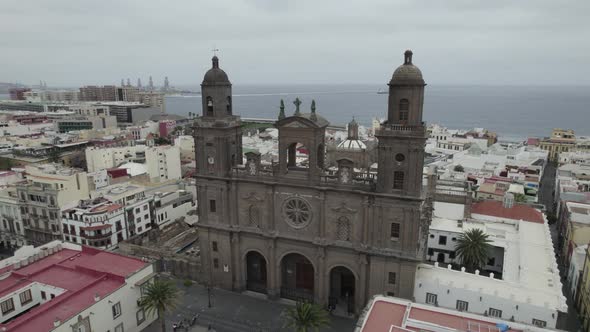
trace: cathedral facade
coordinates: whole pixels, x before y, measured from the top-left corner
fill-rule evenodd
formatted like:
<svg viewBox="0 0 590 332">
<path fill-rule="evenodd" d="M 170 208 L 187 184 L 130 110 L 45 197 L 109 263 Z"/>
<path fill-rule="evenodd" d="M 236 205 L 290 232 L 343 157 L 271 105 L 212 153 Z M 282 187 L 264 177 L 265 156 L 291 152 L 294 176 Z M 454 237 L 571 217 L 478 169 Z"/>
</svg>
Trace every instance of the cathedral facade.
<svg viewBox="0 0 590 332">
<path fill-rule="evenodd" d="M 196 178 L 203 278 L 214 286 L 236 291 L 250 291 L 265 294 L 271 299 L 282 298 L 313 301 L 358 314 L 373 294 L 387 294 L 412 299 L 416 265 L 424 260 L 431 211 L 423 182 L 424 145 L 427 135 L 422 116 L 425 83 L 419 69 L 412 64 L 412 51 L 406 51 L 403 64 L 396 69 L 389 84 L 388 117 L 376 134 L 378 167 L 377 174 L 361 170 L 345 155 L 337 161 L 338 173 L 325 171 L 325 132 L 328 122 L 317 113 L 313 102 L 309 112 L 302 111 L 299 99 L 295 101 L 295 111 L 289 116 L 282 105 L 275 127 L 279 130 L 278 161 L 269 164 L 262 164 L 259 153 L 251 152 L 242 155 L 240 118 L 232 113 L 232 87 L 227 74 L 220 68 L 217 56 L 212 59 L 212 68 L 205 74 L 202 84 L 202 114 L 193 124 L 197 165 Z"/>
</svg>

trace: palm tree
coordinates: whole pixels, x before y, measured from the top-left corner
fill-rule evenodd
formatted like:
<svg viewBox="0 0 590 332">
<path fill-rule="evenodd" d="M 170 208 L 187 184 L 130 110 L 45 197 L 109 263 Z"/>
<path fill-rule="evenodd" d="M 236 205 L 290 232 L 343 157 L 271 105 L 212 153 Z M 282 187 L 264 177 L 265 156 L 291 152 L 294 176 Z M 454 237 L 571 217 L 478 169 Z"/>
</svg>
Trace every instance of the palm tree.
<svg viewBox="0 0 590 332">
<path fill-rule="evenodd" d="M 292 328 L 297 332 L 302 332 L 319 331 L 320 328 L 329 325 L 329 319 L 327 311 L 317 304 L 306 302 L 297 302 L 295 307 L 289 308 L 287 311 L 287 321 L 284 327 Z"/>
<path fill-rule="evenodd" d="M 149 315 L 157 314 L 160 320 L 162 332 L 166 332 L 165 321 L 165 312 L 172 310 L 176 307 L 178 301 L 177 294 L 178 291 L 173 283 L 166 281 L 157 279 L 145 288 L 145 293 L 140 299 L 140 307 Z"/>
<path fill-rule="evenodd" d="M 469 271 L 473 271 L 486 265 L 488 261 L 488 257 L 492 246 L 488 243 L 492 242 L 487 234 L 486 234 L 480 229 L 469 229 L 459 236 L 455 249 L 456 253 L 464 267 Z"/>
</svg>

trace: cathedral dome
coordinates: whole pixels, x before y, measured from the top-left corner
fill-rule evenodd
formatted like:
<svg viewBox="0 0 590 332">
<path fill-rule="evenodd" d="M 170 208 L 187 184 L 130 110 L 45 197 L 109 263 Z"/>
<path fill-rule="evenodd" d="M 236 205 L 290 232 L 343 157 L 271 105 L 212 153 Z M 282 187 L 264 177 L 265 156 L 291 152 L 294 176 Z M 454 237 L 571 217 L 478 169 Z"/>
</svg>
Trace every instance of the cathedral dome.
<svg viewBox="0 0 590 332">
<path fill-rule="evenodd" d="M 367 148 L 365 143 L 357 139 L 348 139 L 339 143 L 337 147 L 340 150 L 364 150 Z"/>
<path fill-rule="evenodd" d="M 223 70 L 219 68 L 219 60 L 217 56 L 212 57 L 212 68 L 207 71 L 204 77 L 202 84 L 207 84 L 211 85 L 220 84 L 230 84 L 228 76 Z"/>
<path fill-rule="evenodd" d="M 424 85 L 425 83 L 420 69 L 412 64 L 412 51 L 408 50 L 404 54 L 405 57 L 404 64 L 400 65 L 394 72 L 391 80 L 389 84 L 412 85 L 414 84 L 419 85 Z"/>
</svg>

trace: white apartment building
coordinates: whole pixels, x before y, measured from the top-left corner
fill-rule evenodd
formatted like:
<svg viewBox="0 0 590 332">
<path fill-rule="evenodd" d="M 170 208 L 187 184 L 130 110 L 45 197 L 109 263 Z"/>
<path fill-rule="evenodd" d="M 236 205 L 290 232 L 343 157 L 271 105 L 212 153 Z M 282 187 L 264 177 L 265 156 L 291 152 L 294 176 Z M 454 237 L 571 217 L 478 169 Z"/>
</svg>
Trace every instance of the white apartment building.
<svg viewBox="0 0 590 332">
<path fill-rule="evenodd" d="M 435 261 L 434 265 L 420 264 L 416 273 L 414 299 L 418 302 L 475 313 L 506 320 L 511 320 L 555 329 L 558 314 L 567 312 L 566 300 L 562 292 L 562 287 L 548 224 L 540 211 L 525 205 L 516 205 L 510 206 L 510 202 L 484 201 L 472 205 L 470 217 L 455 220 L 437 216 L 436 206 L 434 212 L 435 216 L 430 227 L 429 252 L 432 244 L 433 254 L 429 257 Z M 451 269 L 449 262 L 459 262 L 447 254 L 454 252 L 453 236 L 456 240 L 461 233 L 469 229 L 480 229 L 490 236 L 494 250 L 487 265 L 482 271 L 468 272 L 463 268 L 459 270 Z M 448 216 L 451 210 L 463 211 L 463 207 L 447 206 L 440 208 L 439 215 Z M 443 245 L 441 245 L 441 237 L 445 237 Z"/>
<path fill-rule="evenodd" d="M 76 206 L 63 210 L 61 214 L 62 218 L 62 226 L 63 240 L 69 242 L 105 249 L 117 246 L 118 243 L 127 239 L 128 235 L 127 224 L 125 218 L 125 210 L 124 206 L 110 201 L 104 198 L 101 197 L 93 199 L 80 201 Z"/>
<path fill-rule="evenodd" d="M 108 148 L 92 147 L 86 149 L 86 159 L 88 171 L 93 172 L 100 169 L 105 169 L 117 167 L 126 162 L 141 163 L 146 165 L 149 178 L 153 182 L 161 182 L 174 179 L 181 179 L 180 154 L 179 147 L 169 146 L 158 146 L 150 147 L 143 145 L 135 145 L 137 146 L 113 147 Z"/>
<path fill-rule="evenodd" d="M 93 192 L 91 195 L 93 199 L 101 197 L 113 203 L 121 205 L 124 209 L 124 224 L 127 225 L 127 236 L 131 237 L 142 234 L 150 230 L 154 224 L 155 220 L 154 199 L 152 195 L 146 195 L 146 191 L 145 187 L 128 183 L 112 185 Z"/>
<path fill-rule="evenodd" d="M 174 139 L 174 146 L 178 147 L 180 151 L 181 160 L 195 160 L 195 152 L 194 137 L 185 135 L 179 136 Z"/>
<path fill-rule="evenodd" d="M 156 224 L 160 227 L 164 226 L 171 222 L 175 221 L 182 217 L 186 217 L 190 210 L 194 210 L 196 207 L 193 196 L 191 193 L 184 190 L 177 190 L 179 191 L 162 193 L 157 192 L 154 194 L 155 220 Z"/>
<path fill-rule="evenodd" d="M 13 257 L 0 261 L 0 271 L 2 275 L 0 282 L 0 330 L 14 332 L 50 331 L 59 332 L 105 331 L 120 332 L 141 331 L 157 319 L 157 315 L 149 316 L 137 304 L 145 289 L 153 280 L 155 274 L 152 264 L 141 260 L 74 244 L 55 241 L 39 247 L 26 246 L 17 250 Z"/>
</svg>

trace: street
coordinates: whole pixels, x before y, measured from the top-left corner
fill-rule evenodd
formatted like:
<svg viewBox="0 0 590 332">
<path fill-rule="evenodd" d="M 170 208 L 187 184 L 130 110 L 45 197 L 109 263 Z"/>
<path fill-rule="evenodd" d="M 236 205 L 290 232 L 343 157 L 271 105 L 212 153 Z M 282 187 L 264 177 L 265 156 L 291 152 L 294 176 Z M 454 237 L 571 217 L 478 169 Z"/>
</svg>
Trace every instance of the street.
<svg viewBox="0 0 590 332">
<path fill-rule="evenodd" d="M 206 331 L 209 324 L 214 331 L 220 332 L 285 331 L 284 324 L 285 320 L 284 313 L 290 306 L 279 301 L 272 301 L 252 296 L 219 289 L 212 289 L 211 308 L 208 307 L 208 301 L 207 288 L 202 285 L 194 284 L 188 287 L 184 286 L 182 280 L 172 279 L 182 295 L 178 306 L 174 312 L 166 315 L 166 325 L 167 331 L 172 331 L 172 324 L 185 318 L 189 319 L 196 313 L 200 314 L 196 325 L 187 331 L 195 332 Z M 331 316 L 331 326 L 320 330 L 323 332 L 352 331 L 357 320 Z M 160 332 L 160 327 L 157 321 L 143 331 L 150 332 Z M 186 331 L 178 328 L 178 332 Z"/>
</svg>

